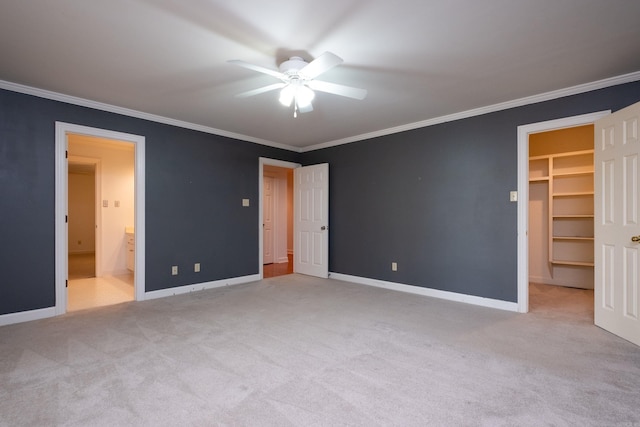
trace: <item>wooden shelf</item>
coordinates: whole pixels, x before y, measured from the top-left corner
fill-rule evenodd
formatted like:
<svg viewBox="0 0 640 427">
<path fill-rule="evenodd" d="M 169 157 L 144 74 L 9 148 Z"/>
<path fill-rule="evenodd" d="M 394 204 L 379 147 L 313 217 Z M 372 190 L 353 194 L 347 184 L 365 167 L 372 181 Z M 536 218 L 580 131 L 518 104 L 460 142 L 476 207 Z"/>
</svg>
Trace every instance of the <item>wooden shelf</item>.
<svg viewBox="0 0 640 427">
<path fill-rule="evenodd" d="M 579 236 L 581 237 L 575 236 L 554 236 L 553 239 L 555 240 L 559 240 L 578 241 L 593 241 L 595 237 L 585 237 Z"/>
<path fill-rule="evenodd" d="M 549 209 L 548 214 L 549 228 L 547 237 L 549 262 L 553 267 L 565 267 L 594 268 L 593 253 L 594 237 L 592 237 L 594 216 L 593 212 L 594 184 L 594 175 L 593 150 L 578 151 L 545 155 L 530 158 L 529 167 L 529 182 L 533 184 L 537 183 L 548 184 L 547 196 Z"/>
<path fill-rule="evenodd" d="M 576 197 L 589 196 L 593 196 L 595 192 L 591 191 L 587 191 L 589 192 L 576 192 L 558 193 L 554 193 L 551 197 Z"/>
<path fill-rule="evenodd" d="M 585 176 L 594 174 L 594 170 L 590 170 L 588 171 L 568 172 L 553 173 L 553 177 L 561 177 L 559 178 L 566 177 Z"/>
<path fill-rule="evenodd" d="M 570 261 L 556 260 L 552 260 L 551 263 L 555 265 L 566 265 L 570 266 L 589 267 L 594 267 L 594 263 L 592 262 L 586 262 Z"/>
<path fill-rule="evenodd" d="M 543 177 L 530 178 L 529 181 L 530 182 L 547 182 L 549 181 L 549 177 L 547 176 Z"/>
</svg>

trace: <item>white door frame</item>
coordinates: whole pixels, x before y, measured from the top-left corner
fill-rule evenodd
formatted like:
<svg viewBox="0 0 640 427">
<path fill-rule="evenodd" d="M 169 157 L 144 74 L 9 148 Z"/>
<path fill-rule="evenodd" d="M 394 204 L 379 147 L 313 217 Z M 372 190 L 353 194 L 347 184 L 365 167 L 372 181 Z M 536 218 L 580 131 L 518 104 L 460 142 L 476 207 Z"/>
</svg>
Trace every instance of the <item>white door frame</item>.
<svg viewBox="0 0 640 427">
<path fill-rule="evenodd" d="M 137 135 L 84 126 L 61 122 L 55 122 L 55 292 L 55 314 L 60 315 L 66 313 L 67 305 L 68 257 L 68 228 L 66 220 L 68 213 L 68 171 L 66 154 L 67 150 L 67 134 L 77 134 L 134 143 L 135 150 L 134 154 L 135 208 L 135 261 L 134 290 L 135 300 L 140 301 L 145 299 L 145 272 L 144 268 L 145 260 L 145 137 Z"/>
<path fill-rule="evenodd" d="M 561 129 L 592 124 L 597 120 L 610 114 L 611 110 L 607 110 L 582 115 L 563 118 L 519 126 L 517 130 L 517 156 L 518 174 L 517 183 L 518 187 L 517 222 L 517 311 L 525 314 L 529 309 L 529 280 L 528 261 L 529 257 L 528 240 L 529 181 L 529 134 L 544 132 Z"/>
<path fill-rule="evenodd" d="M 259 198 L 258 202 L 259 210 L 258 220 L 259 240 L 259 256 L 258 260 L 259 264 L 259 274 L 261 279 L 264 277 L 263 272 L 263 264 L 264 256 L 263 247 L 264 243 L 263 234 L 263 229 L 262 225 L 263 223 L 264 183 L 264 165 L 268 165 L 290 169 L 301 167 L 301 164 L 269 158 L 261 157 L 259 159 L 259 181 L 258 185 L 259 191 Z"/>
</svg>

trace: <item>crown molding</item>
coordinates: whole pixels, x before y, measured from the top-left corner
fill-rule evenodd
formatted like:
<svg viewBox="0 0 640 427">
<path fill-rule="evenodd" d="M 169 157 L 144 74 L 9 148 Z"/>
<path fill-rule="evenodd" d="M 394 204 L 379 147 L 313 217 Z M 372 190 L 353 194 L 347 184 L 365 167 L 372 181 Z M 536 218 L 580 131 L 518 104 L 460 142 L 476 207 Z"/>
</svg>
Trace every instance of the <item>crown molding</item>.
<svg viewBox="0 0 640 427">
<path fill-rule="evenodd" d="M 531 96 L 456 113 L 394 127 L 341 139 L 313 145 L 300 149 L 300 152 L 307 152 L 374 138 L 444 123 L 485 114 L 509 109 L 583 93 L 640 80 L 640 71 L 626 74 L 593 82 Z"/>
<path fill-rule="evenodd" d="M 139 111 L 127 108 L 73 96 L 33 87 L 7 81 L 0 80 L 0 89 L 5 89 L 11 91 L 85 107 L 151 121 L 197 131 L 254 143 L 295 152 L 300 152 L 299 148 L 284 144 L 210 127 Z"/>
<path fill-rule="evenodd" d="M 0 89 L 5 89 L 11 91 L 109 112 L 202 132 L 300 153 L 312 151 L 393 134 L 490 113 L 578 94 L 640 80 L 640 71 L 634 72 L 593 82 L 500 103 L 421 121 L 345 138 L 316 144 L 302 148 L 201 125 L 95 101 L 28 86 L 16 83 L 0 80 Z"/>
</svg>

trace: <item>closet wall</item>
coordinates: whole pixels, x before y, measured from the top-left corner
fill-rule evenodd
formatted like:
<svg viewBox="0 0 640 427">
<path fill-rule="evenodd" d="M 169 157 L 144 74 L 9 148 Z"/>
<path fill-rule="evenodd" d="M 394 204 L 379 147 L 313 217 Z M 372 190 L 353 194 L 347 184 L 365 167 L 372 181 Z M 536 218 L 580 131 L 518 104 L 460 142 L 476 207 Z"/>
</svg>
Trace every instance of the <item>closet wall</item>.
<svg viewBox="0 0 640 427">
<path fill-rule="evenodd" d="M 593 173 L 594 167 L 593 158 L 594 138 L 592 125 L 589 125 L 530 135 L 529 140 L 529 281 L 562 286 L 592 289 L 594 281 L 593 270 L 594 253 L 593 236 Z"/>
</svg>

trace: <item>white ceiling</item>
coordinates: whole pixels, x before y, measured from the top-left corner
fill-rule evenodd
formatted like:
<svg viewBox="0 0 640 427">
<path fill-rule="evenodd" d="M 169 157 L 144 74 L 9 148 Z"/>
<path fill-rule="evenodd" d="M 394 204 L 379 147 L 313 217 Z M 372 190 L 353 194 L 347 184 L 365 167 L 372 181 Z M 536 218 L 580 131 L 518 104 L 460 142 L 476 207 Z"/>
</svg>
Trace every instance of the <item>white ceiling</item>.
<svg viewBox="0 0 640 427">
<path fill-rule="evenodd" d="M 0 80 L 117 106 L 220 130 L 222 134 L 299 150 L 355 139 L 388 129 L 640 71 L 640 0 L 431 0 L 397 1 L 381 0 L 182 0 L 120 0 L 98 1 L 64 0 L 0 0 Z M 346 62 L 321 76 L 321 80 L 364 88 L 369 91 L 367 99 L 359 101 L 318 92 L 313 112 L 293 117 L 292 111 L 278 104 L 277 91 L 242 99 L 233 97 L 237 93 L 277 82 L 274 78 L 226 63 L 229 59 L 239 59 L 273 69 L 293 52 L 311 60 L 327 50 L 340 56 Z"/>
</svg>

